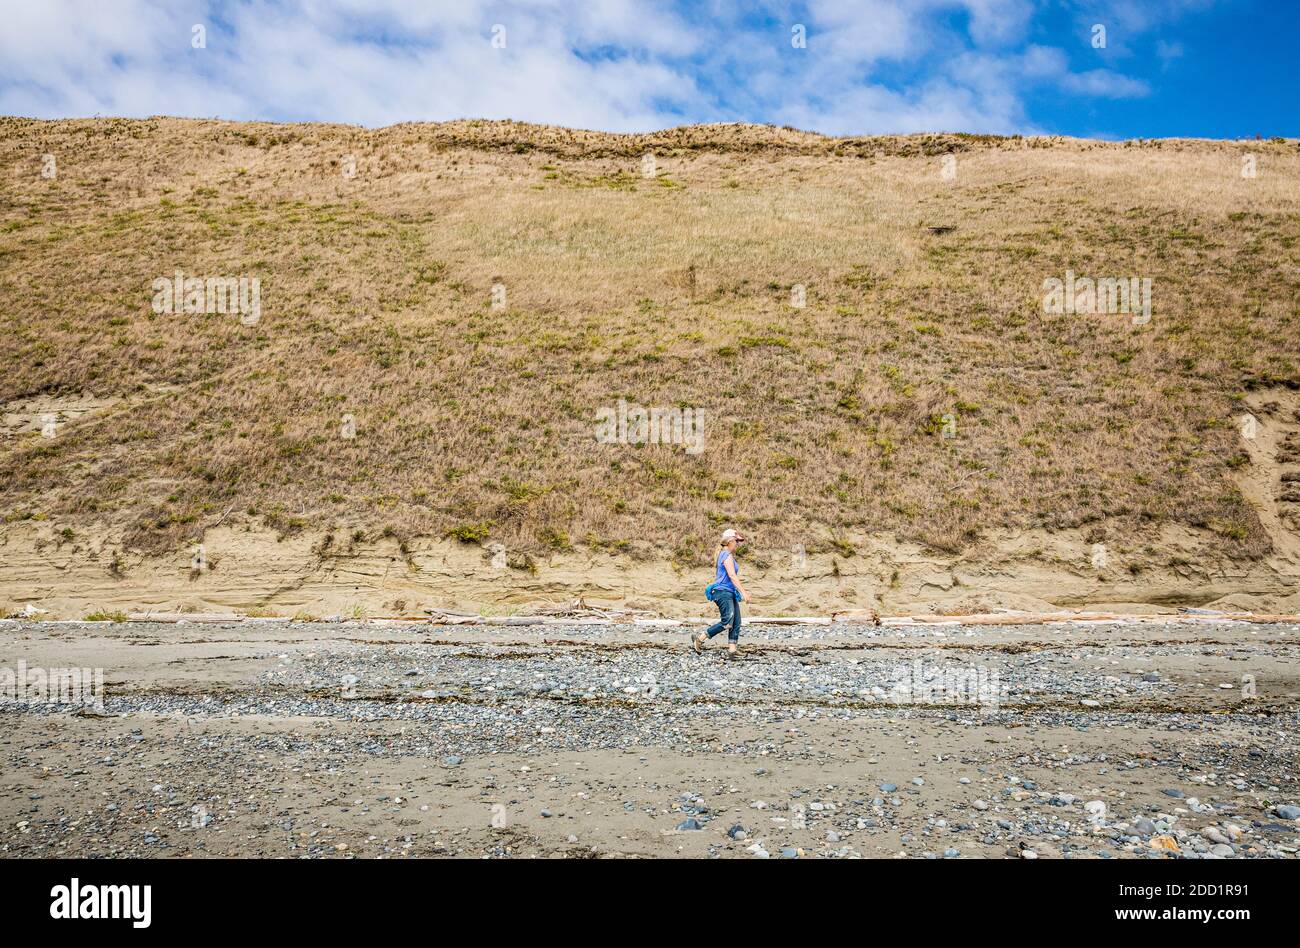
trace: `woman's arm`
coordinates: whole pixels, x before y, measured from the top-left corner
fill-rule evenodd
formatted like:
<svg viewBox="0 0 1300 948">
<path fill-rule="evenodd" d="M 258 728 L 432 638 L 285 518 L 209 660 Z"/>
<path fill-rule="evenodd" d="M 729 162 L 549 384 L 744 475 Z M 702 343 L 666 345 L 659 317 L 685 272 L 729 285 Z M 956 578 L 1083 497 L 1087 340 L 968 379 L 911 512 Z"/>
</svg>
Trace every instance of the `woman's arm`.
<svg viewBox="0 0 1300 948">
<path fill-rule="evenodd" d="M 729 555 L 724 562 L 724 567 L 731 581 L 735 586 L 740 594 L 742 601 L 749 601 L 749 597 L 740 580 L 734 565 L 734 557 Z"/>
</svg>

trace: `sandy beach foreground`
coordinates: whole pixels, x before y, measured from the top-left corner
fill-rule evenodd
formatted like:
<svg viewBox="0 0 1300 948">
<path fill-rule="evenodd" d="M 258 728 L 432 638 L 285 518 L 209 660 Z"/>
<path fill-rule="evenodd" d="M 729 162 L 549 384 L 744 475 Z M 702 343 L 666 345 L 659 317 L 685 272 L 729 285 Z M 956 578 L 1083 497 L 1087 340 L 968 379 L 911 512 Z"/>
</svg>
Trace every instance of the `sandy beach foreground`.
<svg viewBox="0 0 1300 948">
<path fill-rule="evenodd" d="M 26 700 L 0 702 L 0 855 L 7 857 L 251 856 L 740 857 L 1295 858 L 1300 842 L 1300 624 L 1138 623 L 873 628 L 859 625 L 745 628 L 743 662 L 725 662 L 719 642 L 700 658 L 690 653 L 685 629 L 645 630 L 628 626 L 458 628 L 350 623 L 0 623 L 0 667 L 10 688 L 25 674 Z M 71 668 L 102 670 L 102 705 L 39 700 L 40 675 Z"/>
</svg>

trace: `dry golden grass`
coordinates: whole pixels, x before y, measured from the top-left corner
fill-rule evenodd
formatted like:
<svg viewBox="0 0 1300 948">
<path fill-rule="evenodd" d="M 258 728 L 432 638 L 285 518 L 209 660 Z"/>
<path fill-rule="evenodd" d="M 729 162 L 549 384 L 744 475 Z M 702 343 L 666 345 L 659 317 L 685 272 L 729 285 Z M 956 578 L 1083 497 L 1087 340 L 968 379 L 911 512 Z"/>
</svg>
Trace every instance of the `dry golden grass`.
<svg viewBox="0 0 1300 948">
<path fill-rule="evenodd" d="M 0 401 L 86 394 L 121 398 L 110 410 L 66 424 L 52 440 L 33 433 L 0 441 L 0 514 L 115 525 L 149 550 L 188 544 L 219 518 L 263 517 L 287 532 L 310 526 L 506 542 L 514 551 L 589 545 L 693 560 L 723 522 L 762 532 L 767 542 L 830 549 L 850 534 L 891 533 L 945 549 L 966 548 L 990 528 L 1094 526 L 1098 538 L 1174 522 L 1219 533 L 1229 554 L 1257 558 L 1270 542 L 1230 476 L 1243 457 L 1236 424 L 1246 392 L 1262 385 L 1300 386 L 1300 149 L 1295 141 L 1113 143 L 936 136 L 839 140 L 782 129 L 715 125 L 633 137 L 484 121 L 366 129 L 154 119 L 44 122 L 0 119 L 0 321 Z M 1155 303 L 1152 322 L 1135 327 L 1126 316 L 1044 315 L 1041 282 L 1071 269 L 1082 276 L 1150 276 Z M 595 412 L 622 399 L 645 406 L 696 406 L 707 412 L 706 451 L 596 443 Z M 156 315 L 152 281 L 182 269 L 187 275 L 261 278 L 262 320 L 246 327 L 233 315 Z M 1258 178 L 1240 177 L 1240 155 L 1258 155 Z M 957 155 L 957 180 L 941 180 L 942 154 Z M 58 178 L 41 178 L 42 154 L 56 155 Z M 491 308 L 495 280 L 507 286 L 508 307 Z M 807 286 L 807 308 L 790 306 L 791 285 Z M 642 177 L 640 155 L 656 154 L 656 178 Z M 339 437 L 342 415 L 356 417 L 356 439 Z M 955 417 L 957 438 L 941 438 L 942 416 Z M 356 178 L 340 173 L 346 155 L 355 156 Z"/>
</svg>

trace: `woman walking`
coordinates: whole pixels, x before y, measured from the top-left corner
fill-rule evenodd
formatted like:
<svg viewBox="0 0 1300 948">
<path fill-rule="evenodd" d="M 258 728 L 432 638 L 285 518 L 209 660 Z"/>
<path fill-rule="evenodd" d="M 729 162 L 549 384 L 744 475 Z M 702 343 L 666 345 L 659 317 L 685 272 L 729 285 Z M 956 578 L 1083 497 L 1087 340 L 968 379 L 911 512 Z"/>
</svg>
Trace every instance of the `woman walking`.
<svg viewBox="0 0 1300 948">
<path fill-rule="evenodd" d="M 737 646 L 741 621 L 740 602 L 750 600 L 740 580 L 735 554 L 739 545 L 746 539 L 734 529 L 728 528 L 722 533 L 721 546 L 715 558 L 715 580 L 706 591 L 707 596 L 717 604 L 720 611 L 720 621 L 697 635 L 692 634 L 691 643 L 696 654 L 701 654 L 705 641 L 724 630 L 728 629 L 728 659 L 738 659 Z"/>
</svg>

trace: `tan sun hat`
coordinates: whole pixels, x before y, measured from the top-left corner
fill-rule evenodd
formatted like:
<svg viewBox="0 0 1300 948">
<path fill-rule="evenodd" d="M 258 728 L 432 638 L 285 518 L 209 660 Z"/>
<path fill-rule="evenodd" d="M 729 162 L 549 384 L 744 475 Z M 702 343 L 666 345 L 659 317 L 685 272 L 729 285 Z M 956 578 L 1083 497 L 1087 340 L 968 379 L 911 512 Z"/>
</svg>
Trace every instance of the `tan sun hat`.
<svg viewBox="0 0 1300 948">
<path fill-rule="evenodd" d="M 724 544 L 733 539 L 744 542 L 746 538 L 736 530 L 728 527 L 722 534 L 721 541 Z"/>
</svg>

